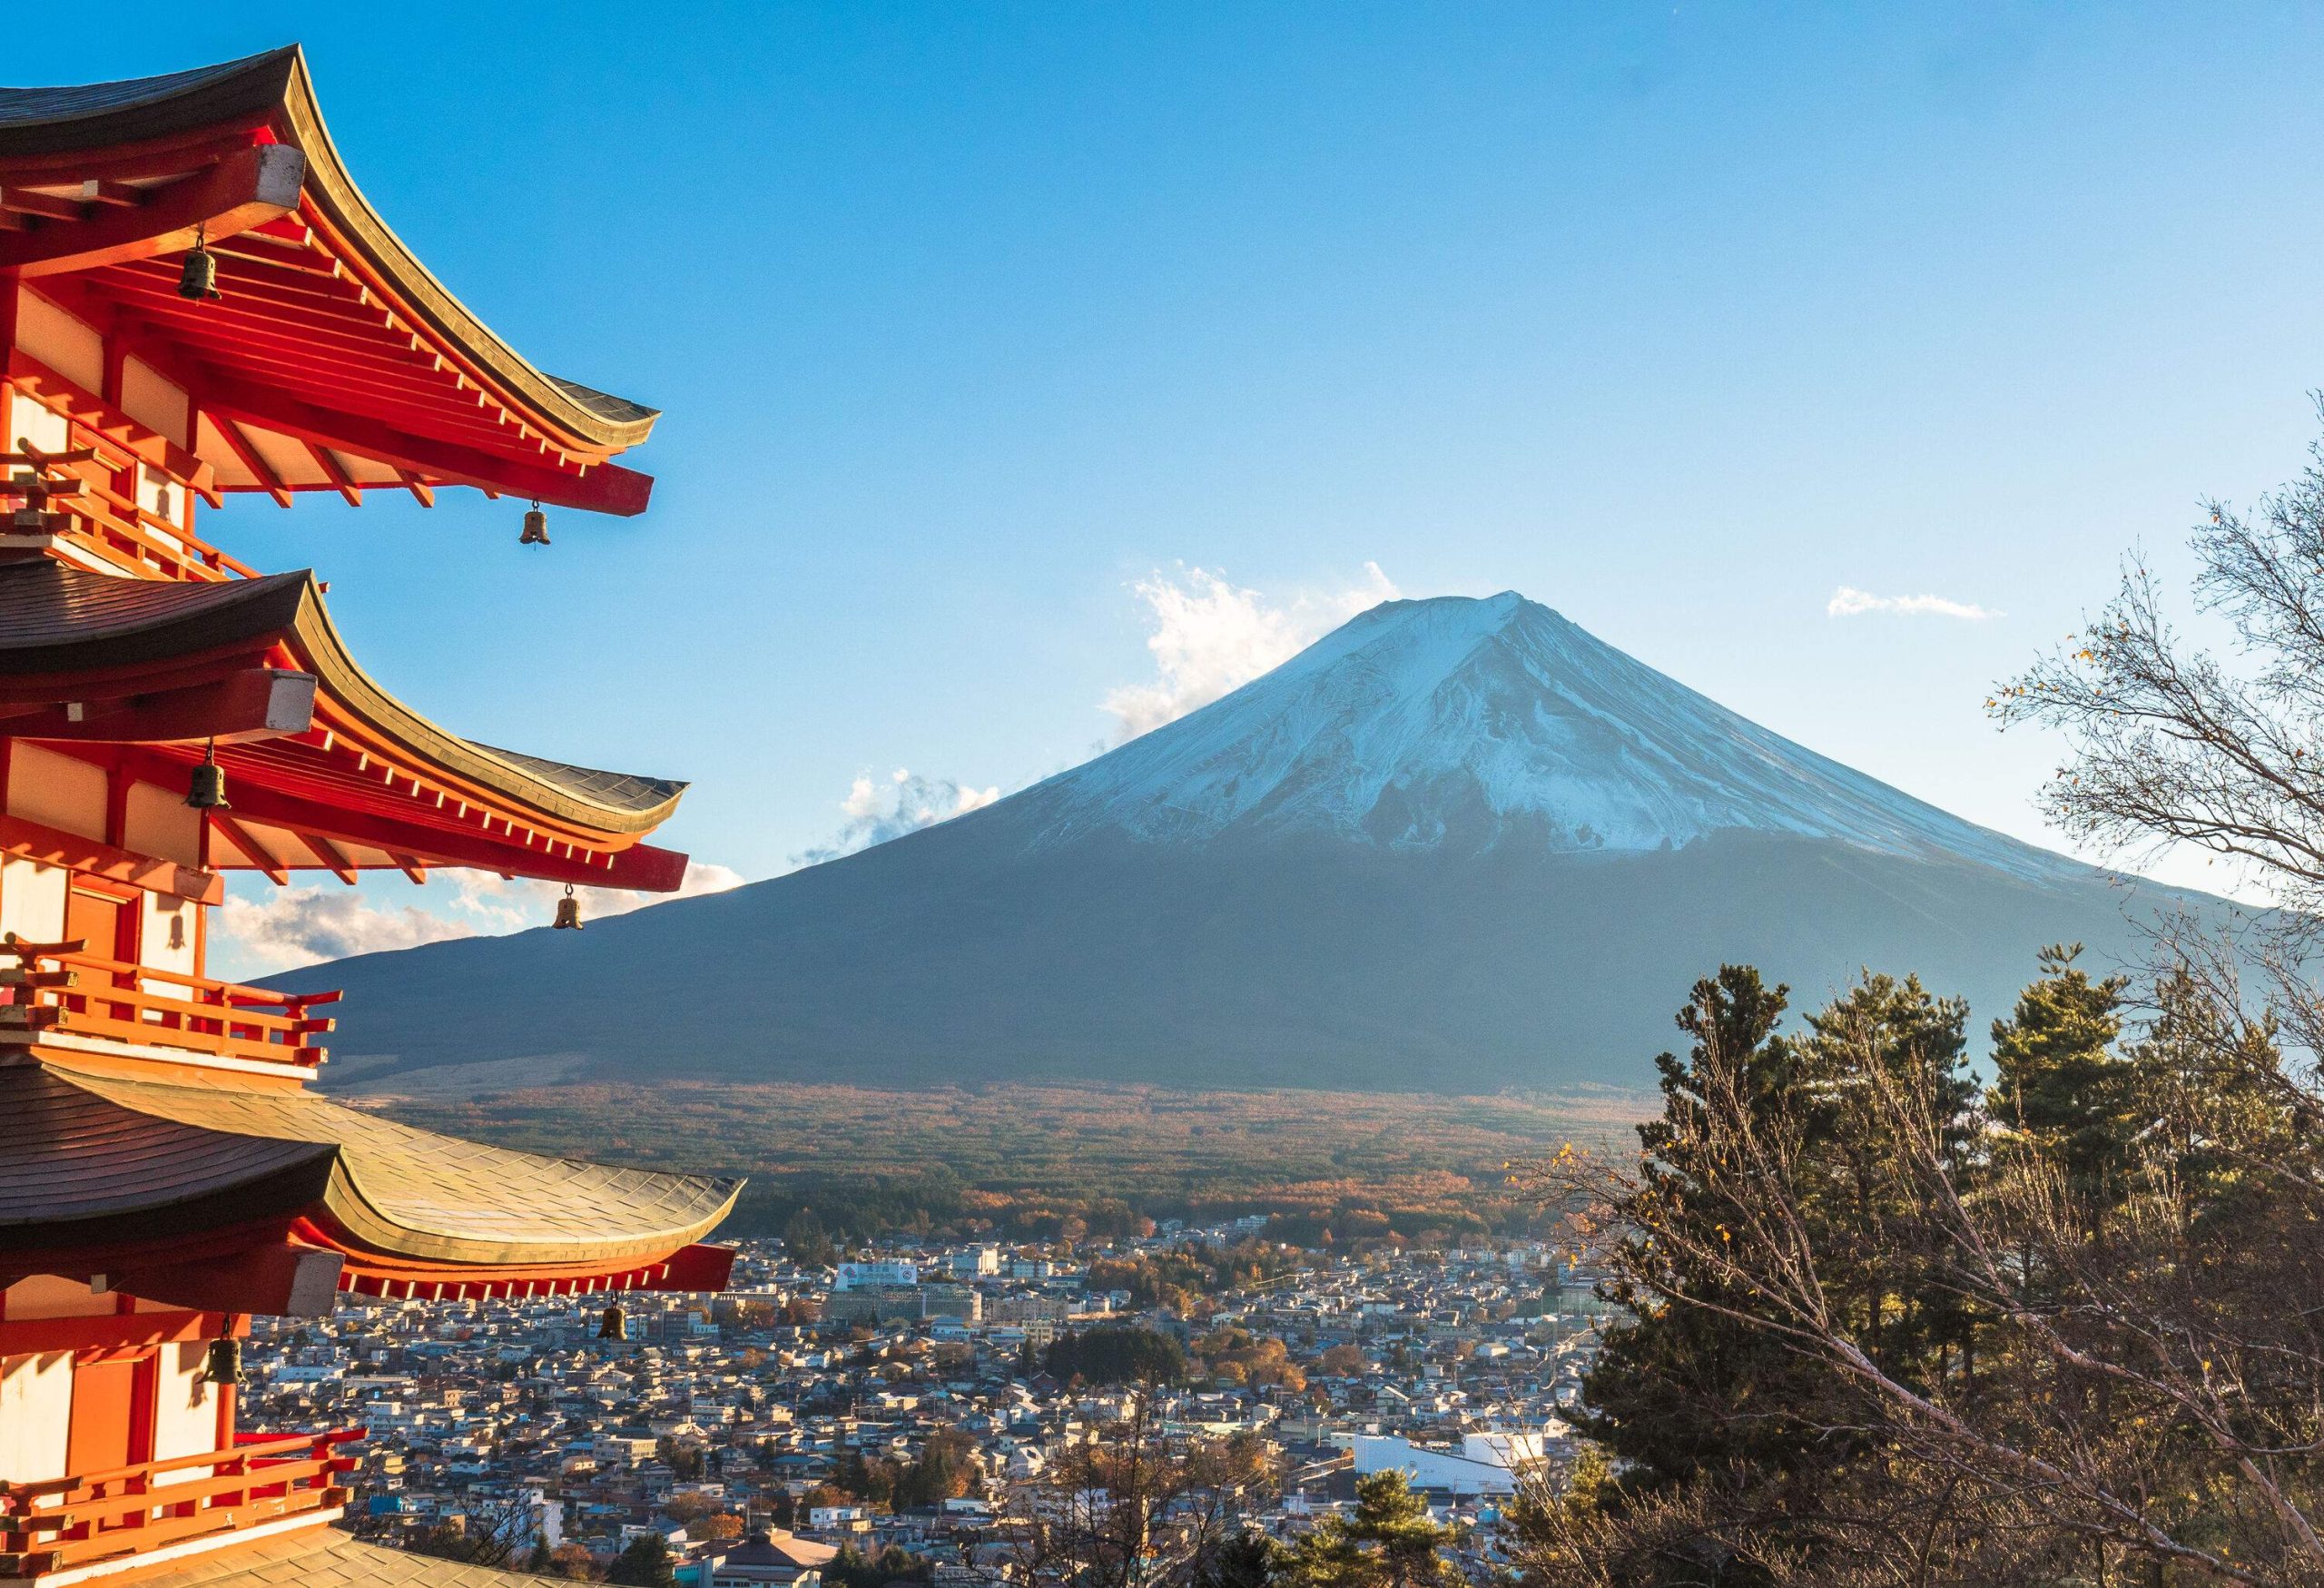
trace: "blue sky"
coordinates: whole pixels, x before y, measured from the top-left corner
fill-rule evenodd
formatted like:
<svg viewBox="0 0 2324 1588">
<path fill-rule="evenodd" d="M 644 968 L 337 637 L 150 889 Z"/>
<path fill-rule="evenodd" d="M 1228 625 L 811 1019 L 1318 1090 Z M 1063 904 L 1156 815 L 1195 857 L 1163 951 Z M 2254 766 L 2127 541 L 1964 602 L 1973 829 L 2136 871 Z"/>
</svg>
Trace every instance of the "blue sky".
<svg viewBox="0 0 2324 1588">
<path fill-rule="evenodd" d="M 462 732 L 558 756 L 697 780 L 668 842 L 754 878 L 839 840 L 859 775 L 888 810 L 894 771 L 1006 792 L 1112 741 L 1114 692 L 1155 684 L 1156 576 L 1204 670 L 1325 620 L 1384 578 L 1406 594 L 1523 592 L 1768 725 L 1974 819 L 2040 839 L 2030 799 L 2056 747 L 1985 724 L 1984 690 L 2106 596 L 2120 551 L 2143 541 L 2168 568 L 2201 493 L 2247 499 L 2298 467 L 2324 374 L 2324 115 L 2312 87 L 2324 12 L 2288 7 L 1373 5 L 290 5 L 114 6 L 99 40 L 55 6 L 12 18 L 7 79 L 143 74 L 302 41 L 335 138 L 371 199 L 447 282 L 539 365 L 668 409 L 639 464 L 661 481 L 643 520 L 557 519 L 550 552 L 519 551 L 511 503 L 237 505 L 210 521 L 226 545 L 268 567 L 316 567 L 357 649 L 389 686 Z M 1827 611 L 1838 588 L 1935 597 L 2001 616 Z M 488 903 L 367 883 L 366 908 L 488 916 Z"/>
</svg>

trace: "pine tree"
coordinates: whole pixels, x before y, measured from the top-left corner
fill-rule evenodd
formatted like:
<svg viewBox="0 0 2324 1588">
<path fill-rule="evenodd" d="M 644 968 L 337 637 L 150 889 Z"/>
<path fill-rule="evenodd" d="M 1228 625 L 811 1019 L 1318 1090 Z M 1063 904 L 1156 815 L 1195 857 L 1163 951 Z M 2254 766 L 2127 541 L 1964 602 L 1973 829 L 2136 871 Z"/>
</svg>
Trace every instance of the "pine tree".
<svg viewBox="0 0 2324 1588">
<path fill-rule="evenodd" d="M 1881 1088 L 1928 1099 L 1926 1116 L 1941 1122 L 1940 1151 L 1956 1175 L 1965 1175 L 1977 1145 L 1974 1126 L 1977 1086 L 1966 1065 L 1966 1001 L 1933 997 L 1914 976 L 1902 981 L 1868 972 L 1854 989 L 1807 1020 L 1808 1033 L 1794 1044 L 1790 1083 L 1801 1097 L 1806 1202 L 1827 1279 L 1840 1297 L 1849 1329 L 1876 1360 L 1917 1383 L 1933 1383 L 1955 1347 L 1965 1347 L 1971 1329 L 1951 1287 L 1921 1258 L 1905 1257 L 1885 1234 L 1915 1218 L 1923 1189 L 1899 1180 L 1895 1167 L 1905 1154 L 1878 1094 Z"/>
<path fill-rule="evenodd" d="M 2142 1166 L 2164 1169 L 2180 1199 L 2207 1223 L 2243 1224 L 2268 1211 L 2280 1189 L 2251 1170 L 2256 1163 L 2290 1164 L 2302 1159 L 2303 1132 L 2282 1080 L 2283 1062 L 2273 1019 L 2239 1020 L 2181 971 L 2162 978 L 2156 990 L 2156 1014 L 2143 1037 L 2127 1049 L 2132 1113 Z"/>
<path fill-rule="evenodd" d="M 1975 1154 L 1975 1085 L 1965 1065 L 1965 1003 L 1933 997 L 1916 980 L 1872 975 L 1807 1021 L 1803 1035 L 1778 1035 L 1786 990 L 1765 988 L 1755 971 L 1731 966 L 1700 982 L 1678 1023 L 1696 1040 L 1687 1060 L 1660 1055 L 1664 1113 L 1641 1126 L 1640 1194 L 1622 1213 L 1634 1228 L 1604 1294 L 1628 1315 L 1605 1327 L 1602 1348 L 1584 1381 L 1582 1430 L 1620 1462 L 1621 1479 L 1605 1497 L 1685 1482 L 1708 1469 L 1748 1467 L 1777 1480 L 1812 1485 L 1849 1454 L 1847 1386 L 1787 1347 L 1778 1331 L 1753 1325 L 1766 1304 L 1732 1282 L 1717 1262 L 1681 1254 L 1720 1251 L 1760 1190 L 1710 1119 L 1740 1115 L 1780 1168 L 1837 1320 L 1866 1354 L 1910 1382 L 1927 1384 L 1970 1365 L 1971 1323 L 1932 1259 L 1892 1238 L 1918 1216 L 1920 1189 L 1899 1179 L 1903 1144 L 1892 1138 L 1895 1097 L 1925 1099 L 1926 1117 L 1939 1120 L 1945 1160 L 1965 1171 Z"/>
<path fill-rule="evenodd" d="M 1281 1567 L 1283 1550 L 1263 1533 L 1239 1533 L 1217 1545 L 1200 1564 L 1196 1580 L 1198 1588 L 1267 1588 Z"/>
<path fill-rule="evenodd" d="M 1987 1104 L 1992 1116 L 2063 1163 L 2071 1189 L 2095 1205 L 2117 1194 L 2129 1162 L 2135 1126 L 2132 1066 L 2111 1050 L 2122 1029 L 2121 1001 L 2127 981 L 2120 976 L 2095 981 L 2075 964 L 2083 947 L 2078 944 L 2045 947 L 2038 957 L 2043 975 L 2022 992 L 2010 1019 L 1995 1021 L 1991 1031 L 1995 1076 Z"/>
<path fill-rule="evenodd" d="M 666 1540 L 657 1534 L 641 1534 L 615 1557 L 608 1573 L 606 1583 L 632 1588 L 676 1588 L 676 1577 Z"/>
<path fill-rule="evenodd" d="M 1449 1538 L 1449 1531 L 1432 1518 L 1424 1497 L 1412 1491 L 1404 1473 L 1392 1469 L 1358 1478 L 1354 1512 L 1348 1517 L 1329 1516 L 1297 1543 L 1283 1563 L 1282 1576 L 1295 1588 L 1430 1588 L 1451 1581 L 1452 1572 L 1442 1553 Z"/>
<path fill-rule="evenodd" d="M 1644 1488 L 1688 1479 L 1704 1468 L 1745 1462 L 1787 1468 L 1814 1439 L 1792 1416 L 1814 1391 L 1797 1357 L 1772 1337 L 1706 1307 L 1661 1305 L 1645 1284 L 1626 1277 L 1609 1286 L 1604 1296 L 1625 1312 L 1605 1329 L 1600 1351 L 1584 1381 L 1582 1430 L 1623 1462 L 1630 1483 Z M 1789 1091 L 1796 1055 L 1775 1030 L 1786 1007 L 1787 988 L 1768 989 L 1750 967 L 1727 966 L 1698 983 L 1677 1024 L 1695 1040 L 1686 1060 L 1666 1051 L 1657 1058 L 1664 1112 L 1639 1126 L 1646 1194 L 1620 1266 L 1626 1274 L 1651 1276 L 1657 1292 L 1717 1295 L 1723 1289 L 1716 1278 L 1679 1263 L 1668 1240 L 1658 1243 L 1647 1221 L 1684 1217 L 1713 1228 L 1718 1221 L 1720 1166 L 1705 1135 L 1705 1088 L 1714 1084 L 1736 1087 L 1749 1100 L 1772 1101 Z M 1767 1409 L 1762 1418 L 1736 1418 L 1728 1410 L 1741 1404 Z M 1726 1306 L 1747 1307 L 1747 1297 L 1720 1297 Z"/>
</svg>

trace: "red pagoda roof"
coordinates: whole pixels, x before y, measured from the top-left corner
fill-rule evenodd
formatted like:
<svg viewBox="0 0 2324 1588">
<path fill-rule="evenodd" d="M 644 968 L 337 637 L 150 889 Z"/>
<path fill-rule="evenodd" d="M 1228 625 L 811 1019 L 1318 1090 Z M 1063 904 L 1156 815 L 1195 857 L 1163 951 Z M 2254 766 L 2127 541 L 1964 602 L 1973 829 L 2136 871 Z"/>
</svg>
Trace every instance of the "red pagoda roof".
<svg viewBox="0 0 2324 1588">
<path fill-rule="evenodd" d="M 211 745 L 228 775 L 232 808 L 211 816 L 206 867 L 267 871 L 398 869 L 417 874 L 426 864 L 470 865 L 513 874 L 654 891 L 674 891 L 684 880 L 685 855 L 639 841 L 671 814 L 687 785 L 676 781 L 582 767 L 478 744 L 437 726 L 380 687 L 357 664 L 330 618 L 315 579 L 305 571 L 213 583 L 133 580 L 82 570 L 43 557 L 0 565 L 0 731 L 60 750 L 123 763 L 164 786 L 182 786 Z"/>
<path fill-rule="evenodd" d="M 15 307 L 25 323 L 62 311 L 107 337 L 109 356 L 133 355 L 182 389 L 195 408 L 185 436 L 172 438 L 212 469 L 220 489 L 268 491 L 285 505 L 293 490 L 408 489 L 427 500 L 436 485 L 462 484 L 587 509 L 630 515 L 645 508 L 652 479 L 608 460 L 647 439 L 657 410 L 537 370 L 440 284 L 361 195 L 325 129 L 302 53 L 295 45 L 224 64 L 144 79 L 69 87 L 0 89 L 0 277 L 19 277 L 40 299 Z M 178 295 L 178 259 L 200 238 L 217 260 L 219 298 L 191 302 Z"/>
<path fill-rule="evenodd" d="M 551 1159 L 432 1134 L 300 1090 L 252 1089 L 231 1076 L 146 1080 L 49 1062 L 0 1065 L 0 1109 L 15 1124 L 0 1139 L 0 1282 L 36 1272 L 82 1273 L 99 1266 L 119 1288 L 152 1300 L 198 1307 L 215 1305 L 209 1275 L 237 1253 L 339 1253 L 336 1288 L 389 1295 L 478 1292 L 532 1294 L 628 1288 L 714 1289 L 724 1286 L 733 1252 L 694 1245 L 733 1208 L 741 1179 L 680 1175 Z"/>
</svg>

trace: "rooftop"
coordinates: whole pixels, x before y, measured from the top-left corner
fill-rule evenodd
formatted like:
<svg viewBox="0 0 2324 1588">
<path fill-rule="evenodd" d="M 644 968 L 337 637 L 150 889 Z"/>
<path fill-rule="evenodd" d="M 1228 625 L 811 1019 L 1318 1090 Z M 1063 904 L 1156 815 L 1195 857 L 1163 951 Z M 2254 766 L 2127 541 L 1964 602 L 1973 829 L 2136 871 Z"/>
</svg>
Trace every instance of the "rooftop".
<svg viewBox="0 0 2324 1588">
<path fill-rule="evenodd" d="M 325 127 L 303 53 L 292 44 L 239 60 L 139 80 L 0 90 L 0 274 L 26 280 L 38 296 L 22 313 L 16 366 L 57 368 L 74 340 L 59 315 L 96 326 L 134 317 L 134 356 L 202 401 L 181 443 L 212 467 L 221 489 L 357 493 L 369 485 L 425 494 L 437 484 L 466 484 L 605 512 L 642 511 L 652 481 L 608 461 L 649 437 L 657 409 L 537 369 L 439 282 L 361 194 Z M 178 296 L 176 257 L 201 241 L 217 261 L 219 298 L 193 303 Z"/>
</svg>

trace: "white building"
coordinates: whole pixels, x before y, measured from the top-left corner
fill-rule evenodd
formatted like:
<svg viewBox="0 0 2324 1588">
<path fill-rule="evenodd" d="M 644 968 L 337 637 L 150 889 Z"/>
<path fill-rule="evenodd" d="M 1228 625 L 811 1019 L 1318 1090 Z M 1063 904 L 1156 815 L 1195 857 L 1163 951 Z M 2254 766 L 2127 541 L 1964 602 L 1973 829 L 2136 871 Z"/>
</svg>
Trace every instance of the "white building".
<svg viewBox="0 0 2324 1588">
<path fill-rule="evenodd" d="M 946 1258 L 946 1267 L 953 1278 L 967 1279 L 999 1276 L 1001 1267 L 1000 1253 L 996 1246 L 981 1246 L 952 1251 Z"/>
<path fill-rule="evenodd" d="M 844 1291 L 877 1286 L 913 1287 L 921 1283 L 921 1272 L 917 1263 L 904 1258 L 866 1262 L 843 1262 L 838 1265 L 834 1289 Z"/>
<path fill-rule="evenodd" d="M 1563 1426 L 1554 1425 L 1543 1433 L 1471 1433 L 1463 1435 L 1458 1451 L 1417 1445 L 1402 1437 L 1354 1435 L 1345 1439 L 1354 1454 L 1354 1470 L 1360 1476 L 1390 1470 L 1405 1471 L 1413 1488 L 1459 1495 L 1512 1494 L 1522 1468 L 1543 1458 L 1545 1438 L 1563 1435 Z"/>
</svg>

